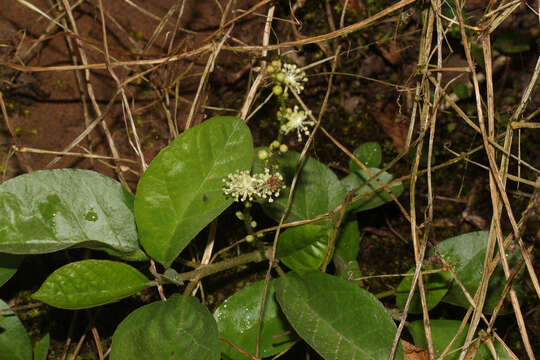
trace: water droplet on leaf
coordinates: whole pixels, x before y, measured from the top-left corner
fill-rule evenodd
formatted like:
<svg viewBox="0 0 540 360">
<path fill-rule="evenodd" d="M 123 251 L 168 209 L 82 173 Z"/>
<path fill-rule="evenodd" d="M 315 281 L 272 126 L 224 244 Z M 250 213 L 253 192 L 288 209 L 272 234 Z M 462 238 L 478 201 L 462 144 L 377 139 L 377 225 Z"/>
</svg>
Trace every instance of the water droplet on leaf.
<svg viewBox="0 0 540 360">
<path fill-rule="evenodd" d="M 60 202 L 60 198 L 56 195 L 50 195 L 46 197 L 46 201 L 39 204 L 38 209 L 41 216 L 45 223 L 54 228 L 56 224 L 54 220 L 57 214 L 57 212 L 61 205 Z"/>
<path fill-rule="evenodd" d="M 93 211 L 90 211 L 85 214 L 85 218 L 87 221 L 91 221 L 94 222 L 98 220 L 98 216 L 97 213 Z"/>
</svg>

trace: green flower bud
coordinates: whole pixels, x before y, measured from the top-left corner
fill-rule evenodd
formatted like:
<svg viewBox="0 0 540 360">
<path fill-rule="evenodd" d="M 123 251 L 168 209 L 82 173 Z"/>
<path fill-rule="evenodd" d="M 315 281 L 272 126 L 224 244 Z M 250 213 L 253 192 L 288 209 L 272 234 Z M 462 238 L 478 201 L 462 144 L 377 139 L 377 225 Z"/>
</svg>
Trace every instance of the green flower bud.
<svg viewBox="0 0 540 360">
<path fill-rule="evenodd" d="M 274 66 L 270 65 L 268 66 L 267 67 L 267 72 L 271 74 L 275 72 L 276 70 Z"/>
<path fill-rule="evenodd" d="M 279 148 L 279 151 L 282 153 L 286 153 L 288 150 L 288 146 L 284 144 L 281 144 Z"/>
<path fill-rule="evenodd" d="M 250 225 L 252 228 L 256 228 L 257 226 L 257 222 L 256 221 L 252 221 L 251 220 Z"/>
<path fill-rule="evenodd" d="M 264 237 L 264 233 L 258 233 L 257 236 L 257 238 L 263 238 Z"/>
<path fill-rule="evenodd" d="M 245 202 L 244 207 L 247 208 L 251 208 L 252 205 L 251 202 Z"/>
<path fill-rule="evenodd" d="M 282 64 L 280 60 L 273 60 L 271 64 L 275 69 L 281 69 Z"/>
<path fill-rule="evenodd" d="M 271 152 L 274 148 L 275 149 L 280 147 L 280 145 L 279 141 L 275 140 L 270 144 L 270 147 L 269 145 Z"/>
<path fill-rule="evenodd" d="M 267 159 L 269 154 L 268 153 L 266 150 L 259 150 L 258 153 L 258 157 L 260 160 L 264 160 Z"/>
<path fill-rule="evenodd" d="M 245 238 L 246 242 L 250 243 L 254 241 L 255 239 L 256 238 L 252 235 L 247 235 Z"/>
<path fill-rule="evenodd" d="M 277 85 L 273 87 L 273 91 L 274 95 L 279 96 L 283 93 L 283 88 L 279 85 Z"/>
<path fill-rule="evenodd" d="M 237 211 L 235 214 L 238 219 L 240 220 L 244 220 L 245 218 L 244 214 L 240 211 Z"/>
<path fill-rule="evenodd" d="M 283 82 L 285 79 L 285 74 L 284 74 L 280 72 L 281 73 L 276 74 L 276 76 L 275 77 L 278 82 Z"/>
</svg>

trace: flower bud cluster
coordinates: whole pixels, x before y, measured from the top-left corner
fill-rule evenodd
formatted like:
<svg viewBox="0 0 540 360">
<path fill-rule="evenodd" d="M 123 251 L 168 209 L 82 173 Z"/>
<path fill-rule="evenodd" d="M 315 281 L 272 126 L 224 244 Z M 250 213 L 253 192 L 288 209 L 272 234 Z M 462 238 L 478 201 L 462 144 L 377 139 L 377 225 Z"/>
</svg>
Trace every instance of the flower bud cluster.
<svg viewBox="0 0 540 360">
<path fill-rule="evenodd" d="M 287 94 L 287 89 L 290 88 L 299 93 L 304 89 L 304 84 L 307 80 L 306 74 L 294 64 L 282 64 L 280 60 L 274 60 L 267 68 L 267 70 L 276 84 L 273 89 L 274 94 L 278 96 Z"/>
<path fill-rule="evenodd" d="M 285 187 L 284 184 L 282 174 L 275 172 L 270 174 L 270 170 L 267 167 L 264 172 L 251 176 L 249 170 L 239 171 L 239 170 L 227 176 L 223 181 L 225 184 L 223 191 L 226 195 L 230 195 L 237 201 L 253 201 L 253 199 L 264 199 L 271 203 L 275 198 L 279 197 L 281 189 Z"/>
<path fill-rule="evenodd" d="M 257 152 L 257 157 L 261 160 L 265 162 L 265 164 L 268 164 L 269 160 L 277 153 L 282 154 L 286 153 L 288 150 L 288 146 L 285 144 L 281 144 L 279 141 L 275 140 L 265 149 L 262 149 Z"/>
</svg>

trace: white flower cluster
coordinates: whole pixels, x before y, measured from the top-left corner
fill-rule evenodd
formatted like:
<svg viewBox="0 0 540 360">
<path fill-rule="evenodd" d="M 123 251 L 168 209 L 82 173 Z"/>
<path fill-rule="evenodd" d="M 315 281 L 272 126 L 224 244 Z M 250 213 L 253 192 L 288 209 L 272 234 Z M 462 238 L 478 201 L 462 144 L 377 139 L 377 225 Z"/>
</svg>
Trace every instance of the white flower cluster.
<svg viewBox="0 0 540 360">
<path fill-rule="evenodd" d="M 304 89 L 303 83 L 307 81 L 307 78 L 305 72 L 297 68 L 297 65 L 293 64 L 284 64 L 280 72 L 284 75 L 283 83 L 287 86 L 299 93 Z"/>
<path fill-rule="evenodd" d="M 280 60 L 275 60 L 268 66 L 267 70 L 278 84 L 274 88 L 274 93 L 280 96 L 283 90 L 281 85 L 285 85 L 285 94 L 288 88 L 290 88 L 299 93 L 304 89 L 304 83 L 307 82 L 307 78 L 305 72 L 300 69 L 294 64 L 282 64 Z"/>
<path fill-rule="evenodd" d="M 308 112 L 302 111 L 298 111 L 298 106 L 294 106 L 294 110 L 287 108 L 285 114 L 283 114 L 284 118 L 288 121 L 283 125 L 281 127 L 280 131 L 286 135 L 291 132 L 295 130 L 297 131 L 298 141 L 302 141 L 302 131 L 307 137 L 310 133 L 308 126 L 313 126 L 314 122 L 310 120 L 306 120 L 311 113 L 309 110 Z"/>
<path fill-rule="evenodd" d="M 223 181 L 225 184 L 223 191 L 226 195 L 230 195 L 237 201 L 253 201 L 254 198 L 266 199 L 270 203 L 274 201 L 274 197 L 277 198 L 280 194 L 280 190 L 285 187 L 283 182 L 283 178 L 281 174 L 276 172 L 271 174 L 269 169 L 267 167 L 264 172 L 251 176 L 249 170 L 239 171 L 239 170 L 227 176 Z"/>
</svg>

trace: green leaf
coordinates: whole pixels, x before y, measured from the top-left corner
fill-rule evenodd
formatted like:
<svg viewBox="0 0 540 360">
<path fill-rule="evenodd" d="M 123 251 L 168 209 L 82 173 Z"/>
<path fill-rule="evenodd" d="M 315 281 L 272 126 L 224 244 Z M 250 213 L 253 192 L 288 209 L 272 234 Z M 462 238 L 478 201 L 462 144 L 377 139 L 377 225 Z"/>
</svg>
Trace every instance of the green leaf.
<svg viewBox="0 0 540 360">
<path fill-rule="evenodd" d="M 436 357 L 440 356 L 457 333 L 461 322 L 456 320 L 439 320 L 435 319 L 430 321 L 433 343 Z M 419 320 L 413 322 L 408 325 L 408 329 L 413 337 L 415 345 L 422 348 L 427 349 L 427 342 L 424 329 L 423 321 Z M 468 331 L 468 324 L 458 337 L 451 349 L 444 358 L 446 360 L 454 360 L 458 359 Z M 495 341 L 494 344 L 495 350 L 498 355 L 500 360 L 509 360 L 513 358 L 504 350 L 501 344 Z M 488 349 L 485 344 L 481 344 L 475 359 L 477 360 L 492 359 Z"/>
<path fill-rule="evenodd" d="M 5 254 L 0 253 L 0 287 L 2 286 L 17 272 L 18 268 L 24 257 L 24 256 Z"/>
<path fill-rule="evenodd" d="M 391 197 L 378 182 L 376 179 L 372 180 L 366 184 L 366 182 L 371 176 L 370 174 L 364 171 L 359 171 L 354 173 L 351 173 L 342 179 L 341 182 L 345 188 L 349 191 L 362 186 L 355 194 L 355 196 L 371 192 L 378 189 L 377 192 L 360 199 L 350 205 L 348 210 L 361 211 L 369 210 L 380 206 L 388 202 L 393 201 Z M 393 194 L 397 197 L 403 192 L 403 186 L 401 182 L 389 185 L 389 187 Z M 393 180 L 393 176 L 387 172 L 383 172 L 378 178 L 383 184 L 388 184 Z M 374 168 L 369 169 L 375 174 L 379 172 L 381 169 Z"/>
<path fill-rule="evenodd" d="M 39 340 L 35 347 L 34 351 L 34 355 L 33 359 L 36 360 L 47 360 L 47 357 L 50 344 L 50 336 L 48 332 L 41 340 Z"/>
<path fill-rule="evenodd" d="M 175 294 L 164 302 L 155 302 L 141 307 L 129 314 L 120 324 L 113 335 L 111 352 L 110 356 L 111 360 L 153 359 L 166 360 L 220 360 L 220 345 L 218 341 L 218 332 L 216 322 L 206 308 L 195 297 L 185 297 Z"/>
<path fill-rule="evenodd" d="M 343 279 L 351 282 L 357 284 L 357 286 L 362 286 L 362 280 L 358 279 L 363 275 L 362 274 L 358 260 L 350 260 L 345 262 L 341 262 L 334 256 L 334 261 L 336 268 L 336 275 Z"/>
<path fill-rule="evenodd" d="M 469 96 L 469 91 L 467 87 L 465 82 L 459 81 L 461 82 L 457 82 L 452 85 L 452 89 L 457 96 L 462 100 L 467 99 Z"/>
<path fill-rule="evenodd" d="M 531 47 L 530 44 L 530 40 L 527 35 L 521 33 L 517 31 L 510 29 L 503 29 L 500 33 L 496 34 L 494 38 L 493 47 L 502 53 L 505 54 L 511 55 L 529 51 Z"/>
<path fill-rule="evenodd" d="M 139 249 L 137 234 L 133 213 L 133 197 L 116 181 L 93 171 L 72 169 L 38 171 L 8 180 L 0 185 L 0 252 L 16 254 L 40 254 L 53 252 L 74 246 L 103 250 L 114 256 L 130 255 Z"/>
<path fill-rule="evenodd" d="M 303 166 L 296 184 L 292 203 L 287 216 L 285 222 L 310 219 L 318 215 L 324 214 L 334 209 L 343 202 L 346 192 L 336 175 L 325 165 L 310 157 L 306 157 L 308 158 L 303 160 Z M 298 152 L 290 151 L 277 157 L 277 162 L 279 166 L 279 171 L 283 176 L 287 186 L 281 193 L 280 197 L 271 203 L 265 201 L 261 203 L 265 212 L 275 221 L 279 221 L 287 203 L 290 187 L 294 174 L 299 156 Z M 257 158 L 254 164 L 254 172 L 258 173 L 264 171 L 264 163 Z"/>
<path fill-rule="evenodd" d="M 0 360 L 32 360 L 32 345 L 23 325 L 13 311 L 0 311 Z M 0 300 L 0 309 L 6 309 L 10 307 L 2 300 Z"/>
<path fill-rule="evenodd" d="M 257 328 L 264 281 L 259 281 L 248 286 L 233 295 L 218 307 L 214 313 L 220 334 L 237 346 L 254 355 L 256 351 Z M 295 339 L 295 336 L 288 333 L 291 329 L 274 298 L 273 280 L 269 285 L 262 323 L 260 342 L 260 358 L 268 357 L 276 354 L 288 348 Z M 222 353 L 227 359 L 236 360 L 243 360 L 247 358 L 229 345 L 223 342 L 221 346 Z"/>
<path fill-rule="evenodd" d="M 315 269 L 319 268 L 324 260 L 328 243 L 328 238 L 332 231 L 327 226 L 307 224 L 286 229 L 280 236 L 277 249 L 277 255 L 281 262 L 291 269 L 297 271 Z"/>
<path fill-rule="evenodd" d="M 449 272 L 445 271 L 423 276 L 424 285 L 426 293 L 427 310 L 432 310 L 443 298 L 446 294 L 452 282 L 452 277 Z M 412 285 L 413 276 L 405 276 L 397 287 L 396 302 L 396 306 L 403 311 Z M 408 312 L 414 314 L 422 314 L 422 310 L 420 294 L 417 286 L 409 307 Z M 423 270 L 432 270 L 436 268 L 433 266 L 428 266 Z M 407 274 L 414 274 L 415 269 L 413 268 Z"/>
<path fill-rule="evenodd" d="M 391 349 L 396 330 L 394 322 L 381 303 L 371 294 L 352 283 L 328 274 L 313 271 L 302 273 L 289 273 L 284 277 L 275 280 L 276 297 L 282 309 L 290 323 L 297 333 L 326 360 L 351 359 L 387 360 Z M 403 359 L 403 353 L 399 345 L 395 359 Z"/>
<path fill-rule="evenodd" d="M 371 168 L 376 168 L 380 166 L 382 159 L 382 150 L 380 144 L 376 142 L 368 142 L 361 145 L 355 149 L 353 153 L 356 158 L 363 163 L 366 167 Z M 349 164 L 349 170 L 352 172 L 363 170 L 353 159 L 350 159 Z"/>
<path fill-rule="evenodd" d="M 333 260 L 336 270 L 337 275 L 342 278 L 360 284 L 360 280 L 353 280 L 362 276 L 357 258 L 359 254 L 360 240 L 361 235 L 358 226 L 358 222 L 355 220 L 350 220 L 345 223 L 339 234 L 336 242 L 336 246 L 333 258 Z"/>
<path fill-rule="evenodd" d="M 463 284 L 473 298 L 481 280 L 486 249 L 489 233 L 485 231 L 478 231 L 464 234 L 444 240 L 436 246 L 437 251 L 449 264 L 453 265 L 453 269 L 457 277 Z M 503 269 L 501 263 L 491 276 L 486 299 L 483 311 L 488 314 L 492 313 L 504 288 L 506 281 Z M 458 284 L 454 281 L 443 300 L 444 302 L 466 308 L 470 306 Z M 523 291 L 523 271 L 522 269 L 513 283 L 517 295 L 521 298 Z M 520 257 L 519 250 L 508 255 L 507 258 L 511 267 L 519 261 Z M 511 310 L 511 304 L 510 307 L 502 308 L 502 314 Z"/>
<path fill-rule="evenodd" d="M 236 170 L 245 170 L 250 168 L 253 156 L 252 138 L 249 129 L 238 117 L 214 117 L 193 128 L 186 131 L 174 140 L 170 146 L 160 152 L 153 160 L 139 182 L 135 202 L 135 214 L 142 245 L 149 255 L 168 267 L 172 262 L 196 235 L 232 203 L 233 199 L 224 195 L 222 179 Z"/>
<path fill-rule="evenodd" d="M 89 308 L 117 301 L 153 285 L 148 279 L 136 269 L 124 263 L 105 260 L 84 260 L 70 263 L 58 269 L 47 278 L 36 293 L 32 297 L 55 307 L 67 309 L 80 309 Z"/>
<path fill-rule="evenodd" d="M 347 221 L 340 232 L 336 242 L 336 245 L 334 257 L 338 256 L 345 261 L 356 260 L 359 254 L 360 244 L 360 239 L 361 235 L 358 227 L 358 223 L 356 219 Z"/>
</svg>

